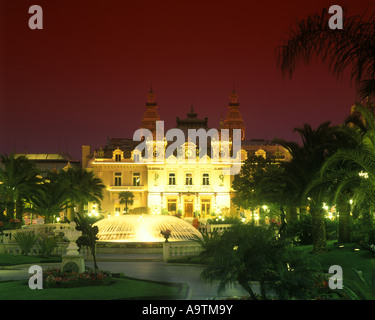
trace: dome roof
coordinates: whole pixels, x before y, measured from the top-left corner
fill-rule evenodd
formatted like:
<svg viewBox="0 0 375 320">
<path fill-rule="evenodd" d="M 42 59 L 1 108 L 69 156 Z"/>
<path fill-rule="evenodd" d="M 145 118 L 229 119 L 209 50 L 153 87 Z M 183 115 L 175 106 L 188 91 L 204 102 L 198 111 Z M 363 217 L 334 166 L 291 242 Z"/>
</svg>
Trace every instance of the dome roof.
<svg viewBox="0 0 375 320">
<path fill-rule="evenodd" d="M 177 217 L 166 215 L 121 215 L 123 216 L 112 217 L 100 220 L 94 224 L 99 230 L 97 237 L 98 237 L 98 241 L 113 242 L 161 242 L 165 241 L 164 237 L 159 233 L 168 229 L 172 232 L 169 239 L 170 242 L 177 241 L 182 241 L 195 240 L 196 236 L 201 237 L 201 233 L 189 223 Z"/>
</svg>

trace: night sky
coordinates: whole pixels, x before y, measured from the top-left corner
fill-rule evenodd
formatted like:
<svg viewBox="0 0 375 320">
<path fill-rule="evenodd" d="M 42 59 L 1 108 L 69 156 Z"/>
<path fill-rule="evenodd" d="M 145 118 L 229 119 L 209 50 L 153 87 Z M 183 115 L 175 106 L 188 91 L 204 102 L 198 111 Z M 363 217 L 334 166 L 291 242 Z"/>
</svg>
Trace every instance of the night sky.
<svg viewBox="0 0 375 320">
<path fill-rule="evenodd" d="M 185 117 L 193 103 L 199 118 L 209 117 L 209 127 L 217 127 L 221 116 L 226 114 L 230 94 L 234 86 L 239 95 L 240 109 L 247 126 L 246 139 L 268 139 L 279 138 L 297 140 L 293 128 L 308 122 L 314 127 L 327 120 L 335 124 L 341 123 L 350 112 L 350 108 L 356 101 L 354 88 L 348 76 L 338 79 L 329 73 L 327 66 L 317 61 L 308 66 L 300 66 L 292 79 L 283 78 L 276 65 L 275 51 L 287 29 L 296 21 L 337 3 L 349 8 L 351 14 L 362 13 L 366 8 L 374 11 L 373 0 L 345 1 L 269 1 L 231 0 L 201 1 L 85 0 L 1 0 L 1 47 L 0 153 L 45 153 L 66 152 L 79 159 L 81 155 L 81 145 L 104 146 L 107 137 L 132 138 L 134 131 L 139 128 L 145 107 L 146 95 L 151 85 L 157 95 L 158 109 L 167 129 L 174 126 L 176 117 Z M 32 30 L 28 28 L 29 8 L 33 3 L 43 8 L 44 30 Z"/>
</svg>

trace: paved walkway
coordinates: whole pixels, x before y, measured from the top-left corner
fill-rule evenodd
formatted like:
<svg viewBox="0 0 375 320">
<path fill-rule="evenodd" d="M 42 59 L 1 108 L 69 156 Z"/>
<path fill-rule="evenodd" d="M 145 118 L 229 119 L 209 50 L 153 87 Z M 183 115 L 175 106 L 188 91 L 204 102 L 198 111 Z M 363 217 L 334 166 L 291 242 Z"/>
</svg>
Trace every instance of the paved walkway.
<svg viewBox="0 0 375 320">
<path fill-rule="evenodd" d="M 204 267 L 199 265 L 175 264 L 164 263 L 160 254 L 123 254 L 115 255 L 103 254 L 98 256 L 98 265 L 100 269 L 110 271 L 116 273 L 122 273 L 130 277 L 134 278 L 169 282 L 186 283 L 190 290 L 186 299 L 196 300 L 217 299 L 223 299 L 227 297 L 240 296 L 249 295 L 238 285 L 227 288 L 219 297 L 217 291 L 218 283 L 209 284 L 204 282 L 200 279 L 200 275 Z M 0 281 L 11 280 L 28 279 L 30 275 L 28 272 L 29 265 L 24 265 L 20 266 L 15 266 L 11 268 L 0 268 Z M 60 264 L 43 264 L 43 268 L 60 266 Z M 86 261 L 85 266 L 93 267 L 93 261 Z"/>
</svg>

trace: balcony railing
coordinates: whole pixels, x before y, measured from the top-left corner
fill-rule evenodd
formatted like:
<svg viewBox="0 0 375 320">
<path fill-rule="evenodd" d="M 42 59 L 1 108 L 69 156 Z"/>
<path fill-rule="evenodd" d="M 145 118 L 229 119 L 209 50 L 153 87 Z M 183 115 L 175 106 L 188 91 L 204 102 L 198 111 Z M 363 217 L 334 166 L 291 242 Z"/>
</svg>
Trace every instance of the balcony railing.
<svg viewBox="0 0 375 320">
<path fill-rule="evenodd" d="M 212 190 L 212 186 L 210 185 L 201 185 L 201 190 L 204 191 L 211 191 Z"/>
<path fill-rule="evenodd" d="M 107 187 L 107 190 L 112 191 L 136 191 L 140 190 L 140 191 L 144 190 L 144 186 L 134 186 L 130 185 L 120 186 L 112 186 L 114 185 Z"/>
<path fill-rule="evenodd" d="M 176 185 L 167 185 L 166 188 L 168 190 L 177 190 L 178 188 L 178 186 Z"/>
</svg>

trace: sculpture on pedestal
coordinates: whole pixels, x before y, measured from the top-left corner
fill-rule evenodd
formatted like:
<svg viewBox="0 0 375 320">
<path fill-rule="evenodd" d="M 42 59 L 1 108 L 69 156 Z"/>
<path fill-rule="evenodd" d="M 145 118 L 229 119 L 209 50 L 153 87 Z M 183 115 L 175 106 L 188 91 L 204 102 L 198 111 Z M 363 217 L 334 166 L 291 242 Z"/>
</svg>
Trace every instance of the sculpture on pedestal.
<svg viewBox="0 0 375 320">
<path fill-rule="evenodd" d="M 84 260 L 82 256 L 77 249 L 79 249 L 75 241 L 82 235 L 81 231 L 76 230 L 76 225 L 75 221 L 70 223 L 70 228 L 65 231 L 65 235 L 70 242 L 67 248 L 66 254 L 62 256 L 62 260 L 61 271 L 66 272 L 73 271 L 79 273 L 83 273 L 85 270 Z"/>
</svg>

